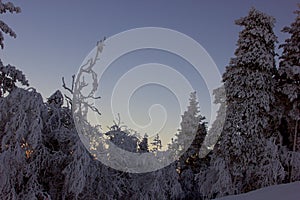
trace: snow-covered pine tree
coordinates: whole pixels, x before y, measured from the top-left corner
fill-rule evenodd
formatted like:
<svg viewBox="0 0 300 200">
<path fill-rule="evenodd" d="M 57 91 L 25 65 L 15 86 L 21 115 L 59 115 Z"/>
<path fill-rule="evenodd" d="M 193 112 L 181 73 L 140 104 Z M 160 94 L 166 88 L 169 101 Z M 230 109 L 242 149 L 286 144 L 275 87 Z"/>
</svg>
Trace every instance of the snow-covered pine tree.
<svg viewBox="0 0 300 200">
<path fill-rule="evenodd" d="M 16 85 L 17 81 L 18 82 L 22 85 L 26 86 L 30 86 L 29 85 L 28 81 L 22 71 L 16 69 L 16 67 L 9 64 L 4 66 L 0 58 L 0 97 L 2 97 L 6 95 L 8 93 L 12 92 L 13 89 L 17 88 Z"/>
<path fill-rule="evenodd" d="M 45 200 L 49 196 L 40 180 L 39 174 L 43 173 L 42 166 L 48 154 L 47 150 L 42 143 L 43 139 L 43 128 L 42 113 L 45 108 L 41 95 L 34 90 L 27 90 L 16 88 L 6 97 L 0 99 L 0 171 L 0 199 L 41 199 Z"/>
<path fill-rule="evenodd" d="M 104 133 L 108 136 L 109 136 L 111 142 L 120 148 L 130 152 L 137 152 L 138 150 L 138 138 L 135 136 L 130 134 L 130 132 L 122 131 L 122 130 L 118 128 L 117 130 L 111 130 L 106 133 Z"/>
<path fill-rule="evenodd" d="M 60 91 L 57 91 L 49 97 L 47 102 L 41 115 L 43 123 L 43 127 L 42 131 L 43 135 L 42 145 L 46 150 L 47 154 L 43 158 L 42 165 L 38 165 L 41 172 L 39 175 L 39 181 L 44 189 L 44 193 L 48 195 L 49 199 L 118 199 L 126 192 L 126 188 L 122 189 L 127 182 L 127 180 L 121 177 L 121 173 L 106 166 L 98 161 L 86 150 L 77 133 L 72 115 L 71 109 L 62 105 L 63 97 Z M 99 130 L 95 127 L 86 124 L 85 127 L 90 134 L 98 135 Z"/>
<path fill-rule="evenodd" d="M 214 102 L 216 104 L 220 104 L 219 111 L 218 109 L 216 118 L 208 132 L 208 133 L 205 139 L 205 145 L 202 147 L 211 149 L 216 145 L 217 145 L 218 140 L 223 130 L 223 126 L 226 118 L 226 99 L 225 90 L 224 86 L 222 86 L 214 90 L 213 93 L 215 99 Z M 205 156 L 206 150 L 207 149 L 202 149 L 203 156 Z"/>
<path fill-rule="evenodd" d="M 113 120 L 114 125 L 108 128 L 111 130 L 107 132 L 106 131 L 105 135 L 109 136 L 111 142 L 118 147 L 127 151 L 132 152 L 138 152 L 138 145 L 139 141 L 138 136 L 139 134 L 135 131 L 127 128 L 121 121 L 121 119 L 119 113 L 116 119 L 117 120 Z"/>
<path fill-rule="evenodd" d="M 139 146 L 138 152 L 142 153 L 149 152 L 148 137 L 148 136 L 149 135 L 145 134 L 138 146 Z"/>
<path fill-rule="evenodd" d="M 159 134 L 156 134 L 155 137 L 154 137 L 152 142 L 151 143 L 151 147 L 152 147 L 151 151 L 153 152 L 157 152 L 157 151 L 161 150 L 162 146 L 162 143 L 160 139 Z"/>
<path fill-rule="evenodd" d="M 8 93 L 12 91 L 16 86 L 16 82 L 20 82 L 22 85 L 29 86 L 28 82 L 22 72 L 9 64 L 4 66 L 0 58 L 0 97 L 3 97 L 8 91 Z M 8 34 L 12 37 L 16 37 L 15 33 L 6 23 L 1 20 L 0 21 L 0 45 L 3 50 L 4 46 L 4 37 L 3 33 Z M 20 8 L 15 6 L 10 2 L 6 3 L 2 3 L 2 0 L 0 0 L 0 14 L 2 14 L 8 12 L 13 13 L 17 13 L 22 12 Z"/>
<path fill-rule="evenodd" d="M 280 103 L 283 107 L 282 128 L 283 126 L 282 132 L 283 136 L 287 138 L 285 142 L 289 151 L 289 160 L 288 158 L 289 166 L 289 181 L 293 181 L 300 180 L 300 112 L 300 11 L 299 9 L 294 12 L 297 15 L 295 21 L 288 27 L 284 27 L 282 31 L 285 33 L 291 34 L 289 38 L 284 41 L 286 42 L 278 46 L 284 50 L 280 58 L 278 73 L 278 91 L 279 95 L 278 95 Z M 298 6 L 300 9 L 300 4 Z"/>
<path fill-rule="evenodd" d="M 284 172 L 278 157 L 277 148 L 275 144 L 276 132 L 272 129 L 275 125 L 276 121 L 272 115 L 274 99 L 274 88 L 275 58 L 274 60 L 275 53 L 274 49 L 277 38 L 273 32 L 274 18 L 257 10 L 253 7 L 247 16 L 240 19 L 236 20 L 236 24 L 245 28 L 240 32 L 234 59 L 233 57 L 223 76 L 223 80 L 226 93 L 226 119 L 223 131 L 219 140 L 219 144 L 214 150 L 211 163 L 212 171 L 216 172 L 213 180 L 206 180 L 211 183 L 210 189 L 208 196 L 214 195 L 221 196 L 245 192 L 256 189 L 261 187 L 279 183 L 283 177 Z M 265 170 L 268 167 L 269 171 Z"/>
<path fill-rule="evenodd" d="M 187 109 L 182 116 L 181 125 L 180 123 L 181 128 L 177 134 L 175 140 L 178 145 L 178 149 L 177 150 L 179 155 L 183 154 L 192 143 L 196 135 L 198 129 L 201 122 L 201 121 L 205 118 L 200 115 L 199 104 L 197 100 L 196 92 L 193 92 L 190 94 L 189 105 Z"/>
<path fill-rule="evenodd" d="M 203 199 L 210 199 L 215 197 L 213 192 L 211 194 L 211 187 L 215 180 L 216 172 L 214 168 L 210 166 L 210 161 L 212 153 L 211 149 L 215 147 L 216 149 L 220 144 L 220 140 L 217 144 L 217 142 L 223 130 L 223 126 L 225 121 L 226 115 L 226 105 L 225 90 L 223 85 L 212 92 L 215 98 L 214 103 L 216 104 L 220 104 L 219 110 L 218 110 L 216 118 L 208 132 L 203 145 L 201 147 L 199 154 L 200 158 L 205 162 L 202 162 L 206 165 L 201 168 L 200 172 L 195 175 L 195 187 L 197 188 L 198 192 Z"/>
<path fill-rule="evenodd" d="M 181 155 L 177 163 L 177 169 L 179 173 L 179 178 L 184 194 L 185 198 L 189 199 L 194 198 L 198 198 L 199 195 L 197 194 L 195 186 L 195 174 L 199 173 L 205 164 L 205 158 L 200 159 L 199 155 L 200 149 L 204 141 L 207 132 L 206 127 L 206 122 L 202 121 L 206 118 L 201 116 L 198 102 L 196 92 L 192 92 L 190 95 L 189 104 L 187 111 L 186 110 L 182 116 L 181 127 L 178 134 L 176 134 L 176 138 L 173 142 L 172 147 L 178 147 L 177 151 L 178 155 Z"/>
</svg>

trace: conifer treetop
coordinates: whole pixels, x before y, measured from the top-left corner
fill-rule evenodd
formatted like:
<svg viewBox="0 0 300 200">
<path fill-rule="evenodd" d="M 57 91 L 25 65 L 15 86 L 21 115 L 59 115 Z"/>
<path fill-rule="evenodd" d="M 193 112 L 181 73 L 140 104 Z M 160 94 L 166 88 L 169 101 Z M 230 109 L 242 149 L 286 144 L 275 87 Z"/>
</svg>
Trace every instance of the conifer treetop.
<svg viewBox="0 0 300 200">
<path fill-rule="evenodd" d="M 231 59 L 230 66 L 242 66 L 246 65 L 251 68 L 255 69 L 262 68 L 263 70 L 270 71 L 274 70 L 275 66 L 275 62 L 274 58 L 275 54 L 274 48 L 277 38 L 273 31 L 273 29 L 275 22 L 275 18 L 259 11 L 254 8 L 251 8 L 248 15 L 237 20 L 235 22 L 237 25 L 244 26 L 244 28 L 239 34 L 239 39 L 237 43 L 238 48 L 236 49 L 235 54 L 236 57 Z"/>
<path fill-rule="evenodd" d="M 283 52 L 281 57 L 280 58 L 279 75 L 280 73 L 281 78 L 285 78 L 289 80 L 299 81 L 300 79 L 300 4 L 298 4 L 298 10 L 297 10 L 293 12 L 297 15 L 295 21 L 289 26 L 284 27 L 282 31 L 282 32 L 290 34 L 289 38 L 285 40 L 285 43 L 280 45 L 279 48 L 283 48 Z"/>
</svg>

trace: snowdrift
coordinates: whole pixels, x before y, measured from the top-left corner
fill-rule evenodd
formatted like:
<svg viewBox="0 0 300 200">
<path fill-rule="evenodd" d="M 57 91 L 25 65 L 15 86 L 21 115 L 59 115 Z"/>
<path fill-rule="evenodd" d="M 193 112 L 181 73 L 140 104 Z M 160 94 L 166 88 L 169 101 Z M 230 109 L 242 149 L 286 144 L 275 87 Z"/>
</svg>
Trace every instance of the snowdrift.
<svg viewBox="0 0 300 200">
<path fill-rule="evenodd" d="M 216 200 L 300 200 L 300 181 L 292 183 L 277 185 L 264 188 L 249 192 L 244 194 L 231 196 L 221 197 L 223 198 L 219 198 Z"/>
</svg>

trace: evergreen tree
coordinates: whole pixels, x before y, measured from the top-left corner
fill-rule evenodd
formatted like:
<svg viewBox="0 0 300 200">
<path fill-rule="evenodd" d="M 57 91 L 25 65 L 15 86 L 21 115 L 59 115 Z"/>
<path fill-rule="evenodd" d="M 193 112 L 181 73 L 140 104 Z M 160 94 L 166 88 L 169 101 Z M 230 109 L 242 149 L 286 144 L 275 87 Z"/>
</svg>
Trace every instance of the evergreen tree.
<svg viewBox="0 0 300 200">
<path fill-rule="evenodd" d="M 118 128 L 117 130 L 113 130 L 109 131 L 106 133 L 105 134 L 109 136 L 112 143 L 119 147 L 119 148 L 123 149 L 127 151 L 133 152 L 137 152 L 138 150 L 138 138 L 135 136 L 126 131 L 122 131 L 122 130 Z"/>
<path fill-rule="evenodd" d="M 160 150 L 161 150 L 162 146 L 162 143 L 159 137 L 159 134 L 156 134 L 156 135 L 151 143 L 152 147 L 152 152 L 156 152 Z"/>
<path fill-rule="evenodd" d="M 7 96 L 0 99 L 0 181 L 0 199 L 29 199 L 38 200 L 61 199 L 120 199 L 122 195 L 126 192 L 127 179 L 123 178 L 121 173 L 106 166 L 94 159 L 85 148 L 78 136 L 72 116 L 71 110 L 60 105 L 63 99 L 59 90 L 49 98 L 47 103 L 43 103 L 41 95 L 33 89 L 27 90 L 16 88 Z M 99 131 L 95 127 L 87 126 L 90 133 Z M 58 103 L 52 101 L 54 96 Z"/>
<path fill-rule="evenodd" d="M 217 146 L 220 142 L 218 144 L 218 140 L 223 130 L 224 123 L 226 118 L 226 101 L 225 103 L 226 98 L 224 86 L 221 86 L 220 88 L 214 89 L 213 94 L 215 98 L 214 103 L 216 104 L 220 104 L 219 111 L 218 109 L 216 118 L 208 132 L 204 142 L 204 144 L 200 150 L 200 157 L 205 157 L 210 149 L 213 149 L 216 144 Z"/>
<path fill-rule="evenodd" d="M 16 88 L 16 82 L 20 82 L 22 85 L 29 86 L 28 82 L 22 72 L 9 64 L 4 66 L 0 58 L 0 97 L 3 97 L 7 92 L 9 93 L 14 89 Z M 16 37 L 16 35 L 14 31 L 4 22 L 0 19 L 0 45 L 3 50 L 4 46 L 4 38 L 3 33 L 8 34 L 12 37 Z M 6 3 L 2 3 L 2 1 L 0 0 L 0 14 L 6 13 L 7 11 L 11 13 L 17 13 L 22 12 L 20 8 L 15 6 L 10 2 Z"/>
<path fill-rule="evenodd" d="M 4 66 L 0 58 L 0 97 L 2 97 L 8 93 L 13 92 L 11 91 L 17 88 L 16 83 L 18 82 L 25 86 L 29 86 L 28 81 L 22 71 L 19 70 L 15 67 L 9 64 Z"/>
<path fill-rule="evenodd" d="M 43 139 L 43 122 L 41 117 L 44 107 L 41 95 L 34 91 L 27 91 L 17 88 L 4 98 L 0 98 L 0 163 L 0 199 L 36 199 L 42 196 L 46 198 L 48 194 L 44 192 L 44 188 L 39 179 L 39 175 L 42 171 L 41 166 L 47 154 L 46 148 L 40 143 Z"/>
<path fill-rule="evenodd" d="M 211 149 L 216 148 L 220 145 L 220 141 L 217 142 L 219 137 L 223 130 L 223 127 L 226 116 L 226 105 L 225 90 L 223 86 L 214 90 L 213 93 L 215 98 L 214 103 L 220 105 L 219 109 L 217 113 L 216 119 L 213 123 L 205 139 L 204 143 L 201 147 L 199 154 L 202 162 L 202 166 L 200 171 L 195 176 L 195 186 L 199 193 L 201 197 L 210 199 L 215 197 L 213 192 L 211 194 L 211 188 L 214 182 L 216 181 L 215 178 L 216 173 L 214 168 L 210 166 L 210 162 L 212 154 Z"/>
<path fill-rule="evenodd" d="M 139 144 L 139 152 L 142 153 L 149 152 L 148 137 L 148 136 L 146 133 L 143 138 L 142 139 L 142 140 Z"/>
<path fill-rule="evenodd" d="M 211 189 L 209 196 L 214 195 L 221 196 L 229 194 L 235 194 L 252 190 L 266 186 L 279 183 L 283 177 L 284 172 L 278 157 L 278 148 L 274 141 L 277 139 L 277 134 L 274 128 L 276 121 L 272 115 L 274 109 L 272 106 L 275 100 L 274 94 L 274 77 L 275 69 L 274 49 L 277 39 L 273 31 L 275 19 L 253 8 L 252 8 L 247 16 L 236 21 L 236 24 L 245 28 L 240 32 L 234 59 L 233 57 L 223 76 L 223 80 L 226 93 L 226 119 L 219 143 L 215 148 L 213 157 L 211 163 L 212 168 L 210 173 L 215 173 L 214 181 L 211 180 Z"/>
<path fill-rule="evenodd" d="M 280 104 L 283 106 L 283 116 L 281 120 L 282 124 L 281 134 L 283 135 L 283 141 L 286 146 L 290 152 L 289 158 L 289 181 L 300 180 L 300 122 L 299 124 L 300 118 L 300 9 L 294 12 L 297 15 L 295 20 L 290 27 L 284 27 L 283 32 L 290 34 L 290 38 L 286 39 L 284 44 L 279 45 L 283 50 L 280 60 L 278 74 L 279 74 L 278 79 L 278 95 Z M 300 7 L 300 3 L 298 6 Z"/>
<path fill-rule="evenodd" d="M 196 191 L 194 177 L 195 179 L 195 174 L 199 173 L 202 168 L 205 164 L 204 159 L 200 159 L 199 154 L 200 150 L 205 138 L 206 134 L 206 123 L 202 121 L 206 118 L 201 116 L 197 99 L 196 92 L 192 92 L 190 96 L 190 102 L 188 108 L 188 110 L 183 113 L 181 124 L 181 128 L 179 132 L 176 136 L 176 140 L 171 144 L 174 148 L 177 142 L 178 153 L 180 157 L 177 163 L 177 169 L 179 173 L 179 177 L 182 188 L 186 199 L 196 198 L 199 196 Z"/>
<path fill-rule="evenodd" d="M 176 137 L 175 142 L 176 142 L 178 146 L 177 153 L 178 155 L 182 155 L 192 143 L 195 138 L 198 129 L 201 122 L 204 118 L 199 113 L 199 107 L 196 95 L 196 92 L 192 92 L 190 96 L 190 100 L 189 105 L 187 109 L 182 116 L 182 120 L 180 126 L 182 127 L 176 135 Z M 199 138 L 204 136 L 199 136 L 201 137 L 196 138 L 202 140 Z"/>
</svg>

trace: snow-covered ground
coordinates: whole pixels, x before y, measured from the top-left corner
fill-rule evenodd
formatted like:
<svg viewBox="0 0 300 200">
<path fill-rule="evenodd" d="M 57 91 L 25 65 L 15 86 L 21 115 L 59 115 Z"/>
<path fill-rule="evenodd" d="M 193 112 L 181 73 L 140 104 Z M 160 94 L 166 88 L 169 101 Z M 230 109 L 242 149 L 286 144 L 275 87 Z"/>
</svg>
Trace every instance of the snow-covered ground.
<svg viewBox="0 0 300 200">
<path fill-rule="evenodd" d="M 283 184 L 264 188 L 247 193 L 239 195 L 229 196 L 221 198 L 218 198 L 218 200 L 300 200 L 300 181 L 288 184 Z"/>
</svg>

